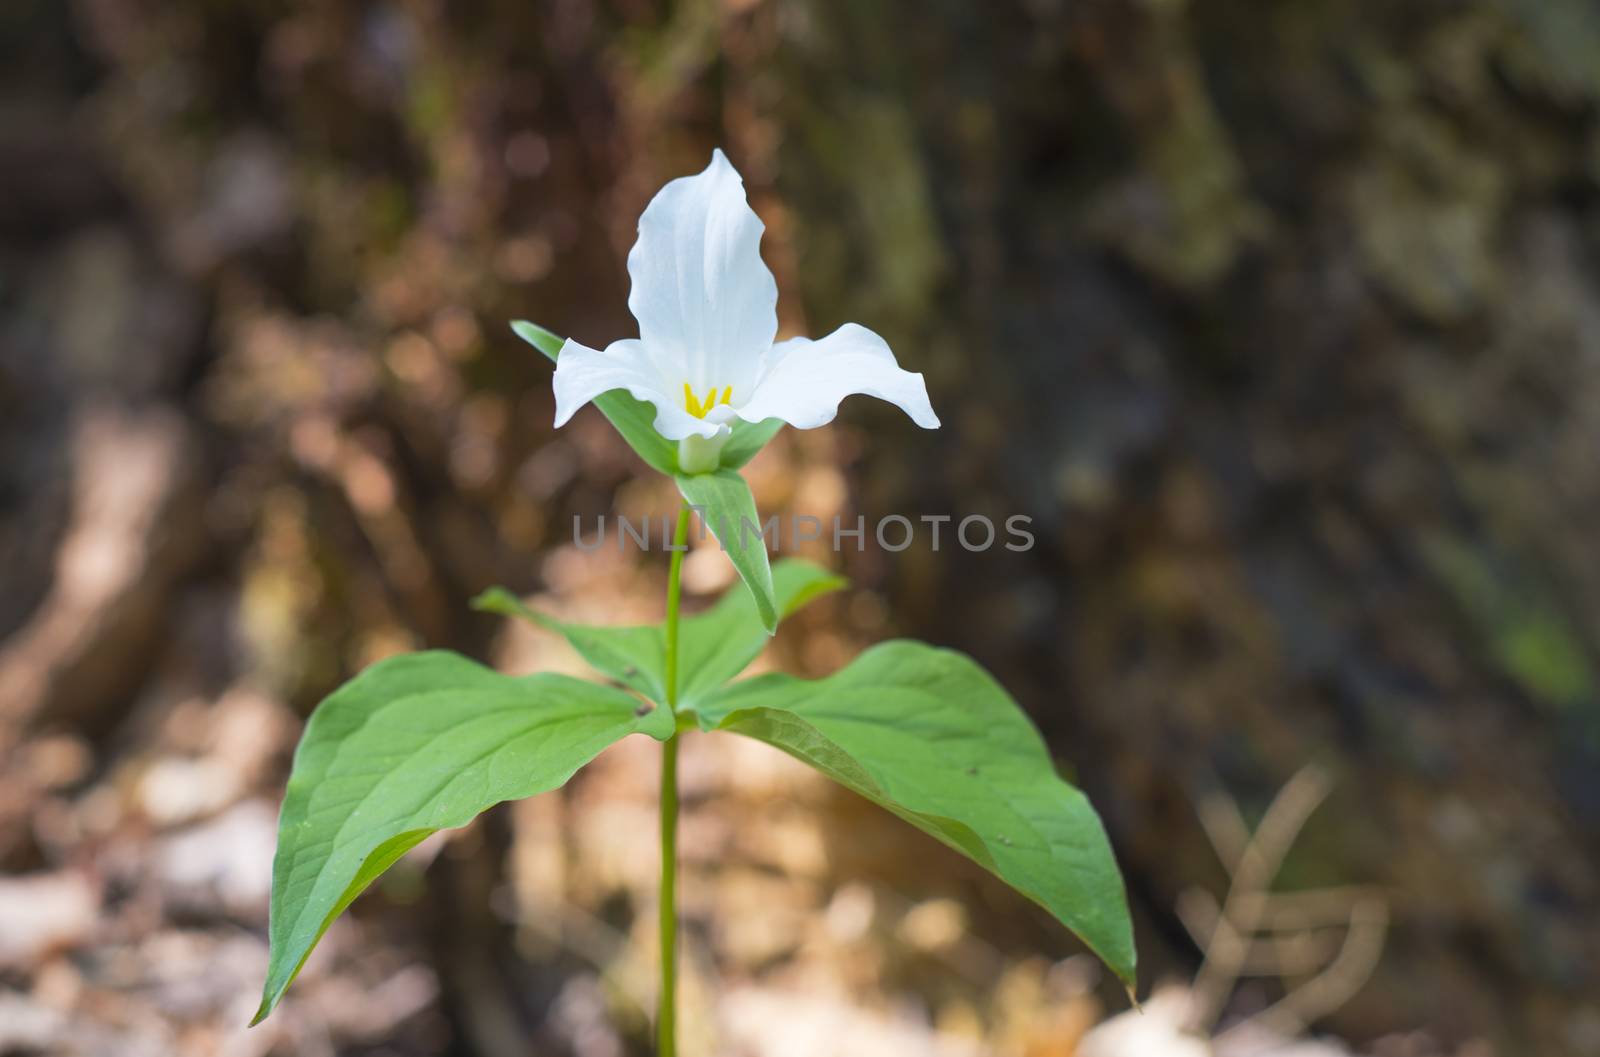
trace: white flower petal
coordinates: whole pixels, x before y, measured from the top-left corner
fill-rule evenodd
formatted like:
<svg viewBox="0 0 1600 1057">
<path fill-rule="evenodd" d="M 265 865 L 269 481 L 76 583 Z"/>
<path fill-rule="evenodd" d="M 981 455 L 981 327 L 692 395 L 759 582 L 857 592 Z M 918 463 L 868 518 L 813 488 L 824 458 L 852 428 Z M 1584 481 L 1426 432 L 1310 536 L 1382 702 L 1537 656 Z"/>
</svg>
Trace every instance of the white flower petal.
<svg viewBox="0 0 1600 1057">
<path fill-rule="evenodd" d="M 652 396 L 639 398 L 649 400 L 656 405 L 657 415 L 653 423 L 655 429 L 667 439 L 679 441 L 692 435 L 710 438 L 731 432 L 731 428 L 724 424 L 707 419 L 696 418 L 671 401 Z"/>
<path fill-rule="evenodd" d="M 552 384 L 556 402 L 555 427 L 562 427 L 583 406 L 605 392 L 617 389 L 626 389 L 643 399 L 646 392 L 659 392 L 661 385 L 659 376 L 644 354 L 641 342 L 635 338 L 615 341 L 602 351 L 568 339 L 563 345 L 558 356 Z"/>
<path fill-rule="evenodd" d="M 763 224 L 747 203 L 741 177 L 718 149 L 707 168 L 698 175 L 672 180 L 654 197 L 639 220 L 639 236 L 627 259 L 632 283 L 628 307 L 639 323 L 641 338 L 664 374 L 681 367 L 681 376 L 661 379 L 677 397 L 686 381 L 697 395 L 732 385 L 736 394 L 749 394 L 776 333 L 776 282 L 758 253 Z"/>
<path fill-rule="evenodd" d="M 932 409 L 922 374 L 901 370 L 886 342 L 877 334 L 857 324 L 846 324 L 823 339 L 794 338 L 774 345 L 767 368 L 750 399 L 737 409 L 740 417 L 754 423 L 774 416 L 802 429 L 814 428 L 832 421 L 843 398 L 852 394 L 870 395 L 899 406 L 922 428 L 935 429 L 941 424 Z"/>
<path fill-rule="evenodd" d="M 560 428 L 583 406 L 605 392 L 621 389 L 626 390 L 637 399 L 652 403 L 657 411 L 653 427 L 667 439 L 680 440 L 692 434 L 711 437 L 727 427 L 690 416 L 681 406 L 681 398 L 675 398 L 638 339 L 626 339 L 614 342 L 601 351 L 568 339 L 558 355 L 553 381 L 556 404 L 555 427 Z"/>
</svg>

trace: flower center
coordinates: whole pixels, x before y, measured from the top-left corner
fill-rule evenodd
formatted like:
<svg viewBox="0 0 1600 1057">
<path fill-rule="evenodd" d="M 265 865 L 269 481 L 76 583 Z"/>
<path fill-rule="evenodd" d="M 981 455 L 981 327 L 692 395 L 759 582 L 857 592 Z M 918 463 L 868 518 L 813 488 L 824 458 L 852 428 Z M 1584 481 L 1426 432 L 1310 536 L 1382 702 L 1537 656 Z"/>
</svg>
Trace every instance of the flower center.
<svg viewBox="0 0 1600 1057">
<path fill-rule="evenodd" d="M 697 418 L 704 419 L 709 412 L 719 404 L 728 405 L 731 401 L 732 386 L 726 386 L 719 392 L 716 386 L 712 386 L 704 400 L 697 399 L 689 383 L 684 382 L 685 407 L 688 413 Z"/>
</svg>

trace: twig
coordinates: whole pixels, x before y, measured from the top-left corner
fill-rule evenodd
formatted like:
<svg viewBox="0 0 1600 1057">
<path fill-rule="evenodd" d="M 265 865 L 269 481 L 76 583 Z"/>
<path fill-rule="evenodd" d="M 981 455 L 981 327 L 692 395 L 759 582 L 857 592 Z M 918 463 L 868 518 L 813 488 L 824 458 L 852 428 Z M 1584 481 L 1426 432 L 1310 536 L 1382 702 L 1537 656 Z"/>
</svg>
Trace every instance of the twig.
<svg viewBox="0 0 1600 1057">
<path fill-rule="evenodd" d="M 1321 769 L 1309 764 L 1294 775 L 1273 800 L 1259 826 L 1240 851 L 1231 873 L 1230 889 L 1205 950 L 1204 960 L 1194 983 L 1187 1027 L 1199 1033 L 1210 1033 L 1245 965 L 1249 949 L 1249 937 L 1257 930 L 1263 905 L 1260 895 L 1265 892 L 1310 814 L 1328 794 L 1328 781 Z M 1232 842 L 1226 823 L 1221 830 L 1224 846 Z"/>
<path fill-rule="evenodd" d="M 1276 1003 L 1223 1032 L 1219 1039 L 1249 1027 L 1266 1029 L 1280 1035 L 1291 1035 L 1301 1031 L 1312 1022 L 1342 1006 L 1366 983 L 1376 965 L 1384 943 L 1389 918 L 1386 902 L 1370 897 L 1352 908 L 1346 941 L 1333 961 L 1319 974 L 1291 991 Z"/>
<path fill-rule="evenodd" d="M 1349 907 L 1346 903 L 1341 920 L 1317 925 L 1303 924 L 1281 935 L 1273 934 L 1257 937 L 1249 943 L 1239 973 L 1243 977 L 1304 977 L 1317 973 L 1337 955 L 1341 940 L 1333 931 L 1348 928 Z M 1177 910 L 1180 920 L 1198 946 L 1204 947 L 1215 933 L 1221 909 L 1212 895 L 1200 889 L 1190 889 L 1180 895 Z"/>
</svg>

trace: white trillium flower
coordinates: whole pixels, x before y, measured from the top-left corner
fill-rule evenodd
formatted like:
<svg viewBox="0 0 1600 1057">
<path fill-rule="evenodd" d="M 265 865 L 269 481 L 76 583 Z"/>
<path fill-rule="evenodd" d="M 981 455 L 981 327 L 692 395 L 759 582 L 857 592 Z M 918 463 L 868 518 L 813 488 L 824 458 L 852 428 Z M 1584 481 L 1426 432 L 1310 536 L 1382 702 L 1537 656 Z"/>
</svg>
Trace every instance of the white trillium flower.
<svg viewBox="0 0 1600 1057">
<path fill-rule="evenodd" d="M 565 424 L 580 407 L 608 391 L 622 389 L 656 407 L 655 430 L 679 444 L 681 469 L 689 474 L 714 470 L 735 418 L 754 423 L 775 417 L 804 430 L 832 422 L 844 397 L 860 392 L 897 404 L 922 428 L 938 428 L 922 375 L 902 370 L 884 339 L 853 322 L 816 341 L 801 337 L 775 343 L 777 284 L 758 253 L 764 225 L 747 203 L 742 180 L 719 148 L 703 173 L 670 181 L 650 202 L 640 219 L 638 238 L 627 260 L 632 285 L 628 305 L 639 325 L 640 338 L 615 341 L 601 351 L 567 339 L 560 352 L 554 376 L 557 428 Z"/>
</svg>

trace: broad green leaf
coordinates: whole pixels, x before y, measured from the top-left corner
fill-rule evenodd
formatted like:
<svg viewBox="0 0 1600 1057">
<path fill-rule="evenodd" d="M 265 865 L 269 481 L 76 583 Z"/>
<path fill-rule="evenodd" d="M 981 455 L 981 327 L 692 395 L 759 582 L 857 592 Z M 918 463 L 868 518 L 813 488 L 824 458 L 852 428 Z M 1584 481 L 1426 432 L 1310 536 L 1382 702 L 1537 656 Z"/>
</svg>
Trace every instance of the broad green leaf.
<svg viewBox="0 0 1600 1057">
<path fill-rule="evenodd" d="M 1134 979 L 1135 953 L 1125 893 L 1106 835 L 1087 798 L 1058 776 L 1041 737 L 1014 701 L 986 672 L 965 655 L 909 641 L 894 641 L 872 648 L 835 674 L 813 682 L 775 673 L 732 684 L 700 704 L 697 717 L 703 729 L 735 731 L 774 745 L 896 814 L 984 866 L 1043 907 L 1077 935 L 1131 987 Z"/>
<path fill-rule="evenodd" d="M 748 463 L 776 434 L 785 423 L 781 419 L 771 418 L 758 423 L 750 423 L 737 418 L 731 423 L 732 431 L 720 454 L 720 465 L 726 469 L 736 470 Z"/>
<path fill-rule="evenodd" d="M 675 731 L 675 718 L 661 708 L 651 709 L 624 691 L 558 675 L 504 676 L 453 653 L 434 651 L 399 656 L 373 664 L 325 700 L 312 715 L 297 749 L 281 813 L 272 884 L 268 970 L 256 1023 L 270 1013 L 328 926 L 369 883 L 425 837 L 439 829 L 462 826 L 496 802 L 530 796 L 563 785 L 575 771 L 627 734 L 641 732 L 664 741 Z"/>
<path fill-rule="evenodd" d="M 754 601 L 756 613 L 769 635 L 775 631 L 779 613 L 773 595 L 773 582 L 762 528 L 752 495 L 744 479 L 732 470 L 722 469 L 712 473 L 688 475 L 679 474 L 676 478 L 680 492 L 691 505 L 697 508 L 702 522 L 714 535 L 749 589 Z"/>
<path fill-rule="evenodd" d="M 745 669 L 766 644 L 768 637 L 756 613 L 753 597 L 740 587 L 726 592 L 710 610 L 684 620 L 680 628 L 680 666 L 679 711 L 692 711 L 699 701 Z M 520 617 L 566 638 L 594 668 L 658 702 L 665 702 L 665 640 L 661 626 L 603 627 L 559 621 L 531 609 L 503 588 L 495 587 L 481 593 L 471 604 L 479 610 Z M 772 566 L 775 599 L 781 621 L 815 597 L 843 588 L 847 581 L 814 564 L 800 559 L 783 559 Z"/>
<path fill-rule="evenodd" d="M 622 627 L 588 626 L 546 620 L 545 628 L 564 636 L 592 667 L 642 694 L 655 703 L 665 705 L 667 701 L 665 681 L 665 638 L 661 626 L 632 626 Z"/>
<path fill-rule="evenodd" d="M 685 620 L 680 630 L 679 691 L 679 711 L 691 710 L 747 667 L 765 647 L 768 637 L 751 592 L 730 588 L 709 611 Z M 801 559 L 782 559 L 771 568 L 778 623 L 816 597 L 844 588 L 849 581 Z"/>
<path fill-rule="evenodd" d="M 678 445 L 659 434 L 654 427 L 655 408 L 647 402 L 638 400 L 625 390 L 619 389 L 602 394 L 593 401 L 637 454 L 651 467 L 664 474 L 673 475 L 678 472 Z M 533 323 L 519 320 L 510 324 L 513 332 L 543 353 L 553 362 L 557 360 L 564 339 Z"/>
<path fill-rule="evenodd" d="M 660 626 L 596 626 L 561 621 L 534 610 L 504 588 L 496 586 L 485 590 L 470 602 L 476 610 L 521 618 L 565 638 L 592 667 L 658 703 L 665 703 L 665 640 Z M 680 626 L 680 650 L 684 629 Z"/>
</svg>

